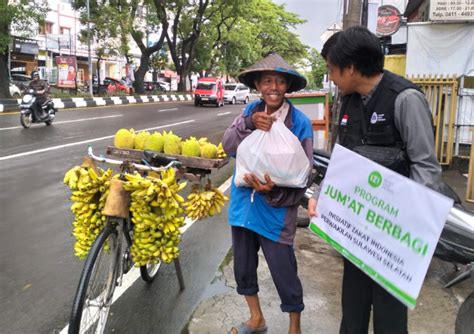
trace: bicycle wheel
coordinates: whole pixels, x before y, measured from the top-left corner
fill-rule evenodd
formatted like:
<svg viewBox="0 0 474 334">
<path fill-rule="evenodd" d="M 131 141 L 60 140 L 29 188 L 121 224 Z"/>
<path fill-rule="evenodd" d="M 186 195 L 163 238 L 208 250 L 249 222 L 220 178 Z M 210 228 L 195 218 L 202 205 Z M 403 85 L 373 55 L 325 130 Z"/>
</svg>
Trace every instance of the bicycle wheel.
<svg viewBox="0 0 474 334">
<path fill-rule="evenodd" d="M 142 279 L 146 282 L 150 283 L 154 281 L 154 280 L 157 276 L 161 263 L 161 261 L 156 264 L 148 264 L 145 266 L 141 266 L 140 268 L 140 272 Z"/>
<path fill-rule="evenodd" d="M 105 228 L 99 235 L 91 248 L 83 269 L 77 290 L 74 298 L 69 327 L 69 333 L 103 333 L 112 301 L 113 294 L 116 284 L 116 280 L 119 264 L 119 245 L 118 232 L 116 226 L 111 224 L 107 221 Z"/>
</svg>

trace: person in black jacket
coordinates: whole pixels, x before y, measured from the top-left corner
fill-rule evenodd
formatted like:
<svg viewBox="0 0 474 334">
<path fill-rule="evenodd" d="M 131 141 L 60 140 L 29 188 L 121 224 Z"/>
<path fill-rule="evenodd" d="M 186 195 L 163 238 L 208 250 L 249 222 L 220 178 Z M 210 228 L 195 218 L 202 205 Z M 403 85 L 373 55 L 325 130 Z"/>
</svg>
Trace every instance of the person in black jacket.
<svg viewBox="0 0 474 334">
<path fill-rule="evenodd" d="M 330 78 L 335 84 L 343 95 L 338 130 L 337 143 L 356 152 L 361 147 L 374 146 L 385 147 L 402 151 L 404 158 L 396 165 L 387 167 L 428 187 L 437 188 L 441 174 L 441 169 L 435 155 L 432 116 L 424 94 L 411 82 L 389 71 L 383 69 L 384 57 L 378 38 L 365 27 L 351 27 L 332 38 L 324 45 L 322 54 L 326 61 Z M 342 317 L 340 333 L 365 334 L 368 330 L 371 309 L 373 309 L 374 332 L 378 334 L 383 333 L 407 333 L 407 307 L 399 301 L 349 261 L 344 258 L 344 268 L 342 292 Z M 308 206 L 308 215 L 316 216 L 316 206 L 319 193 L 316 191 Z"/>
<path fill-rule="evenodd" d="M 49 85 L 47 82 L 40 79 L 38 71 L 33 71 L 31 75 L 31 81 L 29 84 L 29 89 L 34 89 L 36 98 L 36 103 L 38 107 L 38 116 L 42 119 L 48 116 L 42 106 L 48 100 L 47 93 L 49 89 Z"/>
</svg>

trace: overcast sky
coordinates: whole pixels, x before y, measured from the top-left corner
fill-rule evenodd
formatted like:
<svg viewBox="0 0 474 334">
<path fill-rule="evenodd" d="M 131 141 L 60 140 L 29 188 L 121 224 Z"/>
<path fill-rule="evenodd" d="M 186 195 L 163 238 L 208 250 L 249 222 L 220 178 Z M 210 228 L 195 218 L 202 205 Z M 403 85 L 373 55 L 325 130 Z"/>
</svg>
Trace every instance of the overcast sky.
<svg viewBox="0 0 474 334">
<path fill-rule="evenodd" d="M 300 35 L 301 41 L 305 44 L 315 48 L 321 51 L 322 43 L 320 36 L 331 24 L 343 21 L 342 20 L 342 12 L 341 14 L 343 0 L 273 0 L 274 3 L 280 4 L 284 4 L 287 11 L 298 14 L 300 18 L 307 20 L 305 24 L 299 25 L 296 33 Z"/>
</svg>

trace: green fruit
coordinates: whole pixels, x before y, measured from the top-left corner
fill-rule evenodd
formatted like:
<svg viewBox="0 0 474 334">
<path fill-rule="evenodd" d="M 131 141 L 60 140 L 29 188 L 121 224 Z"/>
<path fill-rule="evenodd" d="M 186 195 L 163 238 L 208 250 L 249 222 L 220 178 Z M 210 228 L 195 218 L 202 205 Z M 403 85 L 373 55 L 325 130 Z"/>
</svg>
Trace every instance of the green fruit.
<svg viewBox="0 0 474 334">
<path fill-rule="evenodd" d="M 164 148 L 163 149 L 164 153 L 174 155 L 180 155 L 181 153 L 181 143 L 179 142 L 168 142 L 164 144 Z"/>
<path fill-rule="evenodd" d="M 136 135 L 134 141 L 134 145 L 135 149 L 140 150 L 144 150 L 146 141 L 150 137 L 150 133 L 146 131 L 142 131 Z"/>
<path fill-rule="evenodd" d="M 155 132 L 152 134 L 146 139 L 144 149 L 146 150 L 150 150 L 158 152 L 162 152 L 163 150 L 163 138 L 162 134 L 158 132 Z"/>
<path fill-rule="evenodd" d="M 133 129 L 128 130 L 126 129 L 121 129 L 116 132 L 114 139 L 114 146 L 120 148 L 124 148 L 133 149 L 134 147 L 134 138 L 135 134 Z"/>
<path fill-rule="evenodd" d="M 164 131 L 163 136 L 163 149 L 164 153 L 169 154 L 177 155 L 181 154 L 181 138 L 178 136 L 172 133 L 172 131 L 168 132 Z"/>
<path fill-rule="evenodd" d="M 214 159 L 217 158 L 217 146 L 211 143 L 208 143 L 201 146 L 201 157 L 206 158 Z"/>
<path fill-rule="evenodd" d="M 183 156 L 196 157 L 200 157 L 201 155 L 201 151 L 199 142 L 195 139 L 190 138 L 183 143 L 181 149 L 182 147 L 182 154 Z"/>
</svg>

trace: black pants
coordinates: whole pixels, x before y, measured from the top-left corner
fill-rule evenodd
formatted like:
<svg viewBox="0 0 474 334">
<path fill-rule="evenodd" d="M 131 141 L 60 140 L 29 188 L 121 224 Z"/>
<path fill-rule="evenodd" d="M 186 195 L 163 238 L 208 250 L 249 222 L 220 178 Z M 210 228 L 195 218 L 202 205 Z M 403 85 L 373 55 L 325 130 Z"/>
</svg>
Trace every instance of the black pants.
<svg viewBox="0 0 474 334">
<path fill-rule="evenodd" d="M 344 271 L 342 293 L 342 320 L 340 330 L 340 334 L 367 334 L 368 330 L 371 308 L 373 307 L 374 334 L 404 334 L 408 333 L 407 324 L 407 307 L 399 301 L 349 261 L 344 258 Z"/>
<path fill-rule="evenodd" d="M 246 228 L 232 226 L 232 236 L 234 256 L 234 273 L 237 285 L 237 292 L 242 295 L 255 295 L 259 292 L 257 275 L 258 259 L 258 252 L 261 247 L 273 279 L 276 288 L 281 300 L 281 310 L 284 312 L 295 312 L 299 313 L 304 309 L 302 285 L 297 275 L 297 264 L 293 247 L 289 245 L 285 245 L 266 238 Z"/>
</svg>

